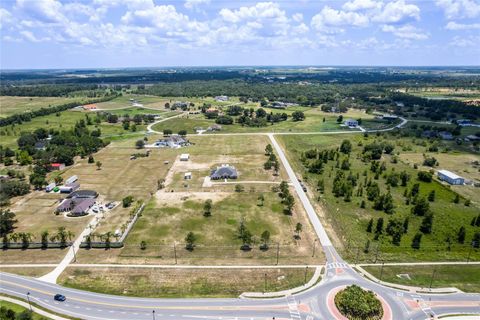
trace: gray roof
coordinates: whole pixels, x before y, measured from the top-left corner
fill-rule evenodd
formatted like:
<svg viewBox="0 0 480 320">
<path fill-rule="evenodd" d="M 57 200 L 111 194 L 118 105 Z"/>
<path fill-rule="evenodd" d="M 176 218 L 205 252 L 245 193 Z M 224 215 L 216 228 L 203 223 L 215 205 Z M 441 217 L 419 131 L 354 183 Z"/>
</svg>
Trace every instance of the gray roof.
<svg viewBox="0 0 480 320">
<path fill-rule="evenodd" d="M 71 199 L 66 199 L 57 207 L 57 211 L 67 211 L 71 209 L 73 202 L 73 200 Z"/>
<path fill-rule="evenodd" d="M 213 179 L 220 179 L 231 178 L 236 179 L 238 175 L 235 167 L 226 165 L 228 166 L 225 166 L 217 167 L 217 169 L 212 170 L 210 177 Z"/>
<path fill-rule="evenodd" d="M 76 215 L 85 213 L 95 202 L 95 200 L 90 198 L 82 198 L 84 199 L 80 199 L 73 201 L 75 202 L 75 206 L 71 212 L 71 214 Z"/>
<path fill-rule="evenodd" d="M 80 198 L 89 198 L 93 199 L 97 197 L 98 195 L 98 193 L 96 191 L 92 190 L 77 190 L 79 191 L 75 191 L 69 194 L 67 198 L 71 198 L 75 199 Z"/>
</svg>

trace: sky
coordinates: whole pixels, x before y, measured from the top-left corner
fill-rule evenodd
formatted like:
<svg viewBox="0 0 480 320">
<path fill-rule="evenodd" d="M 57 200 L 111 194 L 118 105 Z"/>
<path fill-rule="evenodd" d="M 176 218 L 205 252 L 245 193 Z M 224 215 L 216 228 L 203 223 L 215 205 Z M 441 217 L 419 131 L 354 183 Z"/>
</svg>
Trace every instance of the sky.
<svg viewBox="0 0 480 320">
<path fill-rule="evenodd" d="M 314 65 L 356 65 L 431 66 L 480 65 L 480 0 L 282 0 L 263 2 L 238 0 L 234 1 L 209 0 L 1 0 L 0 5 L 0 69 L 163 67 L 168 66 Z"/>
</svg>

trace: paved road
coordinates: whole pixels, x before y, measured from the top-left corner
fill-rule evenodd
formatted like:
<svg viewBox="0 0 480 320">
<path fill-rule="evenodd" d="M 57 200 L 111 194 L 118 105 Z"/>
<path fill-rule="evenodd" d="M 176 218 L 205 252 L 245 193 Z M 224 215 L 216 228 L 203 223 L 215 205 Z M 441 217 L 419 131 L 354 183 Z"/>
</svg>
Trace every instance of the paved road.
<svg viewBox="0 0 480 320">
<path fill-rule="evenodd" d="M 467 294 L 463 293 L 447 294 L 414 294 L 382 286 L 365 279 L 352 269 L 337 253 L 322 225 L 307 196 L 303 191 L 283 151 L 272 134 L 267 133 L 279 156 L 300 199 L 306 210 L 325 253 L 327 262 L 325 274 L 320 283 L 300 293 L 281 298 L 261 299 L 153 299 L 113 296 L 65 288 L 58 285 L 26 277 L 4 273 L 0 273 L 0 292 L 25 299 L 27 292 L 30 292 L 30 299 L 39 305 L 59 313 L 83 319 L 95 320 L 102 319 L 127 319 L 131 320 L 156 319 L 273 319 L 313 320 L 341 319 L 335 312 L 333 298 L 335 293 L 343 287 L 352 284 L 356 284 L 370 290 L 374 291 L 385 306 L 385 319 L 402 319 L 421 320 L 442 314 L 480 314 L 480 294 Z M 52 296 L 58 292 L 67 296 L 67 302 L 55 302 Z M 399 125 L 404 125 L 406 120 Z"/>
</svg>

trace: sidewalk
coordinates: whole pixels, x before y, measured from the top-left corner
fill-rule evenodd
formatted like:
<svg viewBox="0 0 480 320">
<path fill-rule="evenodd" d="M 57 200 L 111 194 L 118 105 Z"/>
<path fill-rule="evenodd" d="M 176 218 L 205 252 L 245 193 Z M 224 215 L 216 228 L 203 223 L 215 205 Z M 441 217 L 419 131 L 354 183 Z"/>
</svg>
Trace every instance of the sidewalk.
<svg viewBox="0 0 480 320">
<path fill-rule="evenodd" d="M 300 292 L 309 288 L 315 285 L 319 281 L 323 267 L 318 266 L 320 267 L 316 267 L 314 275 L 312 277 L 305 285 L 290 289 L 281 291 L 273 292 L 246 292 L 241 294 L 239 298 L 270 298 L 282 296 L 286 296 L 294 294 Z"/>
<path fill-rule="evenodd" d="M 31 307 L 32 311 L 44 317 L 48 317 L 49 319 L 56 320 L 70 320 L 67 318 L 65 318 L 48 312 L 42 309 L 36 307 L 32 305 Z M 13 298 L 7 297 L 0 295 L 0 300 L 1 300 L 13 303 L 21 306 L 27 309 L 29 309 L 30 307 L 28 303 L 21 300 L 18 300 Z"/>
</svg>

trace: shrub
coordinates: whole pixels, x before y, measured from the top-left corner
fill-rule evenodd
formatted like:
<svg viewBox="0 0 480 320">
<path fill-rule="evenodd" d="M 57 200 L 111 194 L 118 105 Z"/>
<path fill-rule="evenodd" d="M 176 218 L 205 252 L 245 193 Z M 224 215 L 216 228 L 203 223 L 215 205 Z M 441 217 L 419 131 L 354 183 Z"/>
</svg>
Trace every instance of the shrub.
<svg viewBox="0 0 480 320">
<path fill-rule="evenodd" d="M 380 301 L 376 298 L 374 293 L 370 291 L 364 290 L 358 286 L 352 285 L 339 292 L 335 297 L 335 303 L 340 312 L 349 319 L 380 319 L 383 315 L 383 309 Z"/>
</svg>

